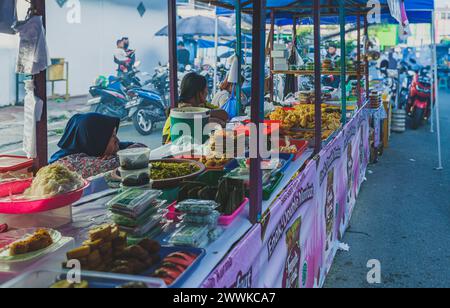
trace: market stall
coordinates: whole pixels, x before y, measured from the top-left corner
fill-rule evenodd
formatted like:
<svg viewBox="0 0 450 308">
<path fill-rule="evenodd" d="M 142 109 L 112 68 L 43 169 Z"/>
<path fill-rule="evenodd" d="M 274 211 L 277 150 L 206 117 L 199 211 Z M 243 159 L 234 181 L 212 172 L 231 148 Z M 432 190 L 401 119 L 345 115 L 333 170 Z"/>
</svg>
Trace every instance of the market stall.
<svg viewBox="0 0 450 308">
<path fill-rule="evenodd" d="M 14 229 L 34 227 L 12 237 L 1 238 L 0 279 L 8 287 L 22 286 L 87 287 L 147 286 L 154 287 L 322 287 L 348 225 L 369 163 L 370 149 L 369 139 L 372 108 L 367 77 L 361 69 L 363 54 L 358 47 L 356 108 L 348 114 L 346 89 L 342 90 L 341 104 L 337 106 L 323 104 L 321 79 L 323 68 L 320 53 L 320 15 L 339 15 L 341 27 L 345 24 L 345 15 L 364 16 L 367 9 L 362 1 L 335 1 L 323 6 L 321 1 L 237 1 L 205 1 L 236 10 L 239 19 L 241 10 L 253 14 L 253 57 L 252 100 L 250 117 L 234 119 L 225 130 L 213 132 L 200 141 L 201 151 L 172 130 L 173 144 L 155 151 L 139 148 L 119 153 L 121 167 L 109 174 L 85 181 L 77 175 L 57 165 L 41 169 L 34 180 L 27 179 L 4 188 L 0 201 L 0 217 Z M 266 23 L 268 10 L 274 14 L 314 15 L 315 59 L 310 74 L 315 76 L 315 89 L 308 98 L 309 103 L 277 108 L 266 116 L 264 111 L 266 48 Z M 171 77 L 171 98 L 173 107 L 177 107 L 176 22 L 176 0 L 168 0 Z M 210 113 L 201 109 L 174 108 L 171 115 L 172 125 L 176 122 L 193 125 L 194 113 L 204 124 Z M 64 269 L 72 269 L 82 265 L 82 283 L 74 284 L 64 280 Z M 276 151 L 264 158 L 259 147 L 270 139 Z M 27 213 L 20 213 L 22 193 L 33 198 Z M 242 136 L 245 145 L 256 144 L 256 153 L 247 147 L 237 154 L 235 147 Z M 247 126 L 265 123 L 259 133 L 253 134 Z M 19 165 L 24 162 L 8 161 L 9 169 L 3 169 L 8 174 Z M 339 73 L 345 78 L 347 64 L 343 56 Z M 228 144 L 225 140 L 232 140 L 232 155 L 228 155 Z M 31 213 L 31 221 L 15 220 Z M 345 32 L 340 41 L 345 53 Z M 237 53 L 241 47 L 238 34 Z M 295 75 L 305 73 L 296 69 Z M 212 152 L 223 156 L 203 154 Z M 366 77 L 366 87 L 361 85 Z"/>
</svg>

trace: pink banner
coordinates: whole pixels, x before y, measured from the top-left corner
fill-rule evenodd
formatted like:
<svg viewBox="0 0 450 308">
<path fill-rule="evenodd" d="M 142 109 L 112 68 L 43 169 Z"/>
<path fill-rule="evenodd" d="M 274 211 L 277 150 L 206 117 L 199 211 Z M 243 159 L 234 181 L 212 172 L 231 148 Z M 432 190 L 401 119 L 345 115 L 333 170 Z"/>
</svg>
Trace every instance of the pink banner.
<svg viewBox="0 0 450 308">
<path fill-rule="evenodd" d="M 261 223 L 254 226 L 250 232 L 239 242 L 204 282 L 202 288 L 308 288 L 321 287 L 332 264 L 339 244 L 349 223 L 360 187 L 365 177 L 370 152 L 369 143 L 369 128 L 368 115 L 363 109 L 346 125 L 342 131 L 315 159 L 311 161 L 297 178 L 293 179 L 268 212 Z"/>
</svg>

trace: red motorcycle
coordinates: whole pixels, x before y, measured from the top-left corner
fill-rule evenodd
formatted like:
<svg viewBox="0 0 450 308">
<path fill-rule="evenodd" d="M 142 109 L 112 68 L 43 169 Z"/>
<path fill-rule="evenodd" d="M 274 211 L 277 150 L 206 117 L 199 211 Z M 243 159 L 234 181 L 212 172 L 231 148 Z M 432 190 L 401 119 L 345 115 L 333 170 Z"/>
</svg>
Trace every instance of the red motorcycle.
<svg viewBox="0 0 450 308">
<path fill-rule="evenodd" d="M 411 126 L 414 130 L 419 128 L 424 120 L 427 121 L 431 114 L 431 107 L 432 87 L 432 83 L 430 77 L 428 77 L 427 71 L 423 70 L 415 76 L 411 85 L 409 98 L 409 102 L 407 107 L 407 111 L 409 115 L 412 119 Z"/>
</svg>

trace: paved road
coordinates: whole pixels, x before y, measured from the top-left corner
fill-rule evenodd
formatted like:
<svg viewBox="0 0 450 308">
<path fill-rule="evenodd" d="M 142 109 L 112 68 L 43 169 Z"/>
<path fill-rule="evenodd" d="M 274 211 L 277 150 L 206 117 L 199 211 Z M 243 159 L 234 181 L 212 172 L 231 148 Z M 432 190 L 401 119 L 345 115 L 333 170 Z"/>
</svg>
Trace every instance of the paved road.
<svg viewBox="0 0 450 308">
<path fill-rule="evenodd" d="M 90 110 L 86 105 L 87 97 L 81 97 L 77 98 L 73 98 L 67 102 L 61 102 L 49 101 L 48 107 L 49 117 L 49 157 L 58 149 L 57 144 L 68 120 L 73 114 L 87 112 Z M 0 153 L 5 154 L 13 154 L 22 155 L 23 121 L 23 107 L 8 107 L 0 109 Z M 131 141 L 145 144 L 152 148 L 156 148 L 161 146 L 162 136 L 161 129 L 162 123 L 157 124 L 155 131 L 149 136 L 143 136 L 138 133 L 130 123 L 123 123 L 119 131 L 119 138 L 124 141 Z"/>
<path fill-rule="evenodd" d="M 445 170 L 437 172 L 436 135 L 430 133 L 430 129 L 425 127 L 417 131 L 410 131 L 401 135 L 393 135 L 391 146 L 377 164 L 369 167 L 368 182 L 364 185 L 356 207 L 349 231 L 343 241 L 350 246 L 350 252 L 339 252 L 326 284 L 327 288 L 398 287 L 450 287 L 450 200 L 449 196 L 450 186 L 450 121 L 450 93 L 441 93 L 441 100 L 443 157 Z M 381 263 L 382 281 L 380 285 L 368 285 L 366 278 L 368 272 L 367 263 L 371 259 L 378 259 Z"/>
</svg>

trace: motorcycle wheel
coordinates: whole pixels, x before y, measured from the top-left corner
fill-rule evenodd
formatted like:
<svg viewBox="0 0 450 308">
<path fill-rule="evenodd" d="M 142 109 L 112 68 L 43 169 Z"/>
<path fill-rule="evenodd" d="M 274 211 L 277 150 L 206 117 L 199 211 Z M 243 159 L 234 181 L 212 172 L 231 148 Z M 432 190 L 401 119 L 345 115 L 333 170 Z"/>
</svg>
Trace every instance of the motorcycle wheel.
<svg viewBox="0 0 450 308">
<path fill-rule="evenodd" d="M 420 126 L 424 118 L 424 116 L 425 110 L 421 109 L 415 109 L 415 110 L 412 116 L 412 121 L 411 125 L 413 130 L 417 130 Z"/>
<path fill-rule="evenodd" d="M 150 135 L 152 132 L 154 127 L 154 123 L 152 118 L 146 114 L 145 110 L 144 109 L 140 109 L 134 114 L 133 119 L 133 123 L 135 128 L 141 135 L 146 136 Z"/>
</svg>

